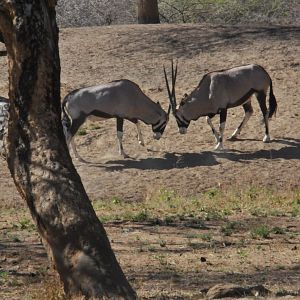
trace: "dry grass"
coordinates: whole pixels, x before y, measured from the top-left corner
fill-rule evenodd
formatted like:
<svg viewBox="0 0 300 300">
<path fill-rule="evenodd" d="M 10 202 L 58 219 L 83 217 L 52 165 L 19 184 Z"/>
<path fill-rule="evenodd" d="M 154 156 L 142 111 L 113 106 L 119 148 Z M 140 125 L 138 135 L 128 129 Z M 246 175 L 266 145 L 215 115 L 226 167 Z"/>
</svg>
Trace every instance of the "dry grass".
<svg viewBox="0 0 300 300">
<path fill-rule="evenodd" d="M 166 188 L 162 188 L 150 195 L 146 195 L 144 201 L 136 202 L 127 202 L 117 197 L 107 200 L 92 200 L 94 208 L 103 222 L 115 221 L 160 222 L 166 224 L 179 221 L 191 219 L 196 220 L 203 220 L 220 219 L 235 215 L 241 214 L 247 217 L 253 216 L 260 217 L 282 216 L 287 217 L 300 217 L 300 190 L 292 190 L 285 192 L 269 189 L 262 187 L 251 187 L 243 190 L 239 189 L 235 190 L 210 189 L 197 196 L 187 198 L 181 196 L 174 191 Z"/>
</svg>

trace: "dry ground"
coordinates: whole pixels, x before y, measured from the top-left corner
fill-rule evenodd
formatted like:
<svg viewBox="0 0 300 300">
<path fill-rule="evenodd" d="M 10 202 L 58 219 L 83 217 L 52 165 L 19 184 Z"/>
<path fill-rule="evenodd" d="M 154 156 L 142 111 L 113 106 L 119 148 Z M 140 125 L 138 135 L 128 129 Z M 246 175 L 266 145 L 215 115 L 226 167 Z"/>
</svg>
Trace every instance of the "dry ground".
<svg viewBox="0 0 300 300">
<path fill-rule="evenodd" d="M 271 121 L 271 144 L 262 144 L 263 130 L 258 104 L 254 101 L 255 113 L 237 142 L 225 142 L 226 151 L 213 152 L 214 139 L 204 118 L 192 123 L 186 135 L 178 135 L 175 121 L 171 119 L 161 140 L 156 142 L 152 138 L 151 128 L 143 125 L 146 147 L 138 145 L 134 126 L 126 122 L 124 142 L 125 151 L 132 158 L 124 159 L 117 154 L 115 123 L 114 119 L 103 123 L 86 123 L 86 134 L 76 138 L 79 152 L 90 164 L 74 162 L 93 203 L 122 202 L 131 204 L 156 199 L 155 194 L 162 189 L 186 199 L 200 199 L 203 194 L 213 190 L 226 195 L 232 191 L 271 190 L 274 195 L 281 195 L 288 203 L 300 204 L 299 188 L 300 148 L 300 27 L 233 27 L 190 25 L 155 25 L 151 26 L 126 26 L 96 27 L 61 30 L 60 41 L 62 97 L 70 90 L 83 86 L 94 85 L 116 79 L 125 78 L 135 81 L 154 101 L 160 101 L 166 110 L 168 105 L 162 69 L 164 63 L 167 67 L 171 58 L 179 59 L 179 72 L 177 82 L 177 99 L 196 86 L 204 73 L 243 64 L 254 63 L 263 65 L 272 77 L 279 107 L 276 118 Z M 271 207 L 266 215 L 251 214 L 249 209 L 229 212 L 229 216 L 202 219 L 201 226 L 193 226 L 185 219 L 166 227 L 167 222 L 133 222 L 107 223 L 106 227 L 113 246 L 124 270 L 141 297 L 158 299 L 197 299 L 202 297 L 201 290 L 222 282 L 242 284 L 262 284 L 274 292 L 289 290 L 295 294 L 299 291 L 300 274 L 299 233 L 300 225 L 298 213 L 278 212 L 271 217 Z M 40 283 L 48 272 L 46 268 L 46 256 L 35 231 L 29 221 L 29 217 L 9 175 L 5 162 L 0 161 L 1 210 L 0 231 L 0 299 L 41 299 L 36 291 L 46 285 Z M 284 234 L 272 234 L 266 239 L 253 238 L 252 227 L 263 225 L 284 229 Z M 242 107 L 230 110 L 226 127 L 226 135 L 230 134 L 241 120 L 243 113 Z M 0 64 L 3 71 L 0 75 L 0 96 L 7 96 L 6 57 L 0 57 Z M 229 223 L 238 223 L 240 228 L 228 236 L 222 231 Z M 101 206 L 96 209 L 101 216 Z"/>
</svg>

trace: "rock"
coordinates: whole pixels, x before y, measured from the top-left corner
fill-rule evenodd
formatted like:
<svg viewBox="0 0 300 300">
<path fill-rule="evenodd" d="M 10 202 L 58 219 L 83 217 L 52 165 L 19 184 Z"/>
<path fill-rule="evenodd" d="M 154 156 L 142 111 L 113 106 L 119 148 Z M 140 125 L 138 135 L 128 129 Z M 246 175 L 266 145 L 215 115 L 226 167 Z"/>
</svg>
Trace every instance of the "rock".
<svg viewBox="0 0 300 300">
<path fill-rule="evenodd" d="M 200 260 L 202 262 L 206 262 L 206 258 L 205 257 L 201 257 Z"/>
<path fill-rule="evenodd" d="M 254 296 L 256 297 L 261 296 L 263 297 L 269 295 L 271 292 L 261 285 L 245 287 L 229 284 L 219 284 L 209 289 L 207 293 L 207 299 L 218 299 L 227 297 L 236 298 L 248 296 Z"/>
</svg>

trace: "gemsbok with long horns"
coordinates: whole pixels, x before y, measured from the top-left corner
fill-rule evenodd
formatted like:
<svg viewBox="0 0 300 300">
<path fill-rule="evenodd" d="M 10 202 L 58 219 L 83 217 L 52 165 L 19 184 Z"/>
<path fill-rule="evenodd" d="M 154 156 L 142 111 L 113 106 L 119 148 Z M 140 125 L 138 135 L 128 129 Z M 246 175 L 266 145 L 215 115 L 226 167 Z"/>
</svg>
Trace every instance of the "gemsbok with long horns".
<svg viewBox="0 0 300 300">
<path fill-rule="evenodd" d="M 73 91 L 66 96 L 62 103 L 62 111 L 63 113 L 62 122 L 66 139 L 68 146 L 72 146 L 73 151 L 75 155 L 79 160 L 84 161 L 77 152 L 73 137 L 81 126 L 89 116 L 94 116 L 103 119 L 116 118 L 117 124 L 117 136 L 120 156 L 128 157 L 124 151 L 122 142 L 123 134 L 123 127 L 124 119 L 128 120 L 136 124 L 138 133 L 139 144 L 144 145 L 143 139 L 139 125 L 139 120 L 149 125 L 151 124 L 155 139 L 159 140 L 164 132 L 166 125 L 169 119 L 170 107 L 168 113 L 163 110 L 160 104 L 152 101 L 149 97 L 144 94 L 137 84 L 129 80 L 124 79 L 110 82 L 106 84 L 78 89 Z"/>
<path fill-rule="evenodd" d="M 269 125 L 269 119 L 276 113 L 277 107 L 277 102 L 273 92 L 273 87 L 271 78 L 263 67 L 255 64 L 240 66 L 220 71 L 216 71 L 205 74 L 198 85 L 189 95 L 185 95 L 178 107 L 176 103 L 175 88 L 177 73 L 177 63 L 175 68 L 172 60 L 172 90 L 171 92 L 165 68 L 164 73 L 172 112 L 176 119 L 181 134 L 185 134 L 189 125 L 192 120 L 196 120 L 203 116 L 207 116 L 207 122 L 211 128 L 216 140 L 216 150 L 223 150 L 223 138 L 227 114 L 227 109 L 242 105 L 245 112 L 243 120 L 231 136 L 230 139 L 236 139 L 247 122 L 253 113 L 251 102 L 251 96 L 255 94 L 262 112 L 265 126 L 265 134 L 262 142 L 270 142 Z M 215 130 L 211 119 L 218 114 L 220 115 L 219 133 Z M 267 108 L 266 99 L 268 88 L 269 90 L 269 109 Z"/>
</svg>

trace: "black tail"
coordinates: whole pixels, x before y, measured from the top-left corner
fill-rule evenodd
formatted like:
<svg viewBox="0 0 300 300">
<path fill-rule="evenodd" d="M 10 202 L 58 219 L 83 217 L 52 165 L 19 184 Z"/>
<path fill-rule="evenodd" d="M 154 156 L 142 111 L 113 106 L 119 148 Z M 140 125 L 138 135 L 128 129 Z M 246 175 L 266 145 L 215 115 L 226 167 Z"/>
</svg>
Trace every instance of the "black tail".
<svg viewBox="0 0 300 300">
<path fill-rule="evenodd" d="M 270 80 L 270 84 L 269 101 L 269 118 L 273 118 L 271 117 L 275 114 L 276 116 L 277 106 L 277 102 L 275 96 L 273 92 L 273 86 L 271 78 Z"/>
<path fill-rule="evenodd" d="M 72 124 L 72 121 L 68 114 L 66 110 L 67 97 L 66 96 L 62 103 L 62 124 L 67 127 L 65 128 L 70 128 Z"/>
</svg>

